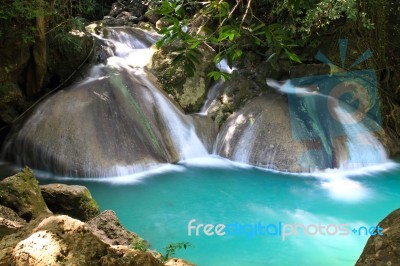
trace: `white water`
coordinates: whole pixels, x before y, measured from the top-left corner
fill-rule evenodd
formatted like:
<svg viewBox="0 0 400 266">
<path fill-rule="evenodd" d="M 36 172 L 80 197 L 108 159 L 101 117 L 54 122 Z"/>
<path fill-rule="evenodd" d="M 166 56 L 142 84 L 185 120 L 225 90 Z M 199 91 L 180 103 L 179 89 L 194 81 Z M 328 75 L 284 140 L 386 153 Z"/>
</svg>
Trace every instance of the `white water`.
<svg viewBox="0 0 400 266">
<path fill-rule="evenodd" d="M 175 147 L 178 151 L 180 160 L 184 160 L 190 158 L 206 156 L 208 153 L 204 145 L 198 137 L 193 124 L 192 118 L 183 114 L 168 98 L 168 97 L 158 90 L 155 86 L 149 79 L 143 68 L 150 63 L 154 50 L 150 47 L 141 42 L 134 36 L 123 31 L 112 30 L 112 41 L 116 48 L 116 56 L 108 59 L 107 64 L 117 68 L 121 67 L 133 73 L 131 74 L 138 76 L 141 82 L 149 89 L 157 103 L 156 104 L 157 108 L 161 109 L 162 119 L 165 125 L 168 129 Z M 155 42 L 156 36 L 146 35 L 148 42 Z"/>
<path fill-rule="evenodd" d="M 218 80 L 209 90 L 207 96 L 207 98 L 202 108 L 201 109 L 200 114 L 207 115 L 212 104 L 217 98 L 219 95 L 221 86 L 222 86 L 224 82 L 222 80 Z"/>
<path fill-rule="evenodd" d="M 347 155 L 347 159 L 340 161 L 339 169 L 343 170 L 354 169 L 373 165 L 377 165 L 388 162 L 388 157 L 385 149 L 378 139 L 373 134 L 370 130 L 365 127 L 363 123 L 358 120 L 359 113 L 351 111 L 351 108 L 338 99 L 331 96 L 318 93 L 318 86 L 311 86 L 307 88 L 303 87 L 296 87 L 289 81 L 281 83 L 271 79 L 267 79 L 267 85 L 275 89 L 279 92 L 287 94 L 294 94 L 300 96 L 313 97 L 313 96 L 326 98 L 328 103 L 334 108 L 331 108 L 344 130 L 346 139 Z M 312 115 L 313 110 L 308 110 L 308 114 Z M 328 134 L 328 138 L 333 134 Z M 366 117 L 363 119 L 371 119 Z"/>
</svg>

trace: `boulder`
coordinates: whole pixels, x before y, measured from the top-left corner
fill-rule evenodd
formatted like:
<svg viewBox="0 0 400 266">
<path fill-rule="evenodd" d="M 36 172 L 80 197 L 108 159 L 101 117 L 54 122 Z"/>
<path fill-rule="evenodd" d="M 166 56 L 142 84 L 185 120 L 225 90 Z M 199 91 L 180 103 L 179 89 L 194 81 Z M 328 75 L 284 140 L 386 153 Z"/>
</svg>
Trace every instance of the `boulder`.
<svg viewBox="0 0 400 266">
<path fill-rule="evenodd" d="M 22 171 L 12 176 L 0 181 L 0 204 L 12 209 L 22 218 L 28 222 L 32 219 L 36 218 L 42 215 L 49 215 L 51 213 L 47 207 L 41 194 L 40 188 L 32 170 L 27 167 L 25 167 Z"/>
<path fill-rule="evenodd" d="M 89 229 L 85 223 L 64 215 L 47 217 L 34 228 L 31 235 L 17 244 L 12 250 L 9 263 L 13 265 L 58 265 L 62 264 L 75 265 L 150 265 L 158 266 L 162 264 L 149 253 L 143 252 L 136 252 L 125 247 L 112 247 L 98 239 Z"/>
<path fill-rule="evenodd" d="M 86 223 L 92 232 L 92 233 L 98 237 L 104 242 L 110 245 L 123 245 L 130 246 L 136 239 L 140 239 L 136 234 L 129 231 L 124 228 L 119 221 L 114 212 L 110 210 L 106 210 Z"/>
<path fill-rule="evenodd" d="M 83 221 L 87 221 L 100 213 L 98 205 L 92 197 L 89 191 L 86 187 L 77 185 L 53 184 L 49 184 L 41 186 L 41 192 L 46 203 L 48 207 L 53 213 L 58 214 L 64 214 L 76 219 Z"/>
<path fill-rule="evenodd" d="M 391 213 L 381 221 L 378 225 L 383 229 L 382 236 L 378 234 L 374 236 L 370 236 L 367 242 L 361 255 L 357 261 L 355 266 L 379 266 L 396 265 L 400 265 L 400 258 L 399 254 L 400 248 L 400 208 Z"/>
<path fill-rule="evenodd" d="M 5 155 L 8 160 L 65 175 L 82 177 L 107 176 L 121 175 L 146 170 L 160 163 L 171 163 L 179 160 L 179 154 L 171 139 L 170 134 L 169 124 L 163 120 L 165 110 L 156 105 L 162 98 L 166 100 L 156 86 L 150 83 L 145 76 L 136 76 L 124 68 L 117 72 L 111 67 L 104 66 L 99 69 L 102 79 L 95 79 L 58 92 L 38 105 L 27 120 L 15 125 L 5 148 Z M 179 110 L 173 107 L 171 103 L 165 103 L 172 108 L 173 116 L 180 116 L 176 119 L 187 120 Z"/>
<path fill-rule="evenodd" d="M 296 140 L 292 136 L 290 119 L 287 98 L 283 95 L 281 95 L 271 92 L 255 98 L 238 111 L 231 115 L 223 125 L 218 135 L 216 143 L 216 153 L 222 156 L 232 160 L 262 167 L 291 172 L 298 172 L 305 171 L 301 164 L 303 159 L 312 160 L 313 158 L 304 157 L 308 150 L 313 148 L 317 143 L 308 143 Z"/>
</svg>

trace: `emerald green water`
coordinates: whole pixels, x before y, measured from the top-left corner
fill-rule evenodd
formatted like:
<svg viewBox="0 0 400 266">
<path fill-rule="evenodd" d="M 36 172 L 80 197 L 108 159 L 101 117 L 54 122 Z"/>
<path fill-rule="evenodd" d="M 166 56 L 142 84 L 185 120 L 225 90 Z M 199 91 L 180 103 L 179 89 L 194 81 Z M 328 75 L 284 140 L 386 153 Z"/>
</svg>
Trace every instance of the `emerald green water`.
<svg viewBox="0 0 400 266">
<path fill-rule="evenodd" d="M 87 186 L 102 209 L 113 209 L 125 227 L 137 233 L 152 244 L 152 248 L 162 251 L 165 246 L 171 243 L 187 241 L 193 246 L 176 254 L 200 266 L 225 265 L 354 265 L 369 237 L 351 234 L 344 236 L 315 236 L 305 235 L 301 232 L 296 236 L 289 236 L 283 241 L 280 236 L 262 235 L 252 236 L 204 236 L 188 236 L 188 222 L 193 219 L 197 220 L 196 224 L 261 223 L 265 225 L 270 223 L 337 224 L 348 224 L 350 230 L 355 227 L 375 225 L 392 211 L 400 206 L 400 167 L 393 163 L 391 169 L 386 171 L 360 171 L 350 174 L 335 172 L 318 176 L 292 175 L 268 171 L 237 165 L 218 158 L 209 158 L 162 168 L 146 174 L 124 177 L 96 180 L 61 179 L 56 181 L 71 184 L 81 184 Z M 55 182 L 54 177 L 41 177 L 41 183 Z M 386 165 L 377 168 L 388 168 Z"/>
</svg>

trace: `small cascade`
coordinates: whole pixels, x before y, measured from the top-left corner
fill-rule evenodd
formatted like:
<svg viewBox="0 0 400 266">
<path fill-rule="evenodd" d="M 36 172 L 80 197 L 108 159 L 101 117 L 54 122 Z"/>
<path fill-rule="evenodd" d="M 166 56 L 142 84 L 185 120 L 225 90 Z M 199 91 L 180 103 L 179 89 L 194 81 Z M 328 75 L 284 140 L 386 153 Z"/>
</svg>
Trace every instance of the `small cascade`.
<svg viewBox="0 0 400 266">
<path fill-rule="evenodd" d="M 214 100 L 216 100 L 220 95 L 220 90 L 224 83 L 223 79 L 219 79 L 215 84 L 211 86 L 211 87 L 208 91 L 207 98 L 202 108 L 201 109 L 200 114 L 205 115 L 207 115 L 212 104 Z M 230 67 L 226 59 L 222 59 L 216 66 L 220 71 L 226 73 L 230 74 L 235 70 L 238 68 L 234 67 Z"/>
<path fill-rule="evenodd" d="M 376 117 L 369 117 L 367 107 L 365 107 L 371 104 L 365 104 L 357 91 L 353 91 L 349 88 L 345 88 L 345 93 L 354 94 L 356 99 L 351 102 L 359 101 L 356 108 L 342 100 L 330 95 L 320 93 L 316 84 L 309 86 L 295 85 L 290 81 L 279 83 L 271 79 L 267 79 L 267 85 L 275 89 L 279 92 L 293 96 L 289 98 L 289 105 L 291 109 L 292 132 L 294 138 L 301 141 L 308 140 L 317 140 L 321 142 L 323 148 L 318 152 L 314 152 L 314 156 L 321 156 L 323 162 L 319 168 L 329 168 L 352 169 L 379 164 L 387 162 L 388 158 L 385 149 L 374 134 L 382 130 Z M 340 86 L 347 86 L 339 84 L 336 88 Z"/>
<path fill-rule="evenodd" d="M 137 29 L 119 28 L 109 28 L 107 37 L 94 36 L 112 45 L 112 53 L 100 64 L 93 66 L 87 78 L 71 87 L 56 93 L 41 103 L 20 123 L 14 127 L 5 144 L 1 158 L 20 164 L 62 175 L 85 177 L 116 176 L 131 174 L 158 167 L 164 163 L 171 163 L 209 154 L 197 135 L 192 117 L 184 114 L 156 85 L 155 78 L 144 68 L 150 61 L 152 54 L 151 46 L 160 36 L 153 34 Z"/>
<path fill-rule="evenodd" d="M 192 118 L 189 116 L 183 115 L 179 109 L 163 94 L 155 88 L 152 91 L 154 98 L 156 101 L 156 106 L 162 110 L 161 114 L 166 126 L 168 129 L 172 139 L 178 151 L 180 160 L 190 159 L 190 158 L 206 156 L 208 153 L 204 145 L 199 138 L 196 133 L 193 123 Z M 148 79 L 143 79 L 143 81 L 147 87 L 154 87 Z"/>
<path fill-rule="evenodd" d="M 207 98 L 202 108 L 201 109 L 200 114 L 207 115 L 210 107 L 214 100 L 218 98 L 216 97 L 219 97 L 220 89 L 222 86 L 224 82 L 222 80 L 218 80 L 208 91 Z"/>
</svg>

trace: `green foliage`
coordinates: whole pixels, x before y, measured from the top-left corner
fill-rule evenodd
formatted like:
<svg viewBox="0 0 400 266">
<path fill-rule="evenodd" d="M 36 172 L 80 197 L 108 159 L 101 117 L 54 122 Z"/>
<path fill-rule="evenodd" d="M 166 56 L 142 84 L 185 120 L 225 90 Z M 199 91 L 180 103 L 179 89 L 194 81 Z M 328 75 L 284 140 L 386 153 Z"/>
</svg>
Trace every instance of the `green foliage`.
<svg viewBox="0 0 400 266">
<path fill-rule="evenodd" d="M 202 8 L 196 17 L 190 18 L 187 16 L 185 8 L 188 2 L 181 0 L 163 0 L 157 11 L 163 18 L 169 26 L 162 28 L 159 32 L 164 35 L 157 44 L 158 48 L 165 44 L 181 41 L 183 48 L 175 58 L 174 63 L 183 62 L 185 72 L 189 76 L 193 76 L 201 54 L 198 48 L 201 43 L 216 50 L 214 61 L 217 65 L 222 59 L 226 58 L 229 66 L 242 57 L 244 51 L 256 47 L 265 50 L 269 48 L 274 48 L 274 53 L 268 60 L 276 60 L 283 54 L 295 62 L 302 62 L 295 54 L 291 52 L 290 48 L 294 46 L 294 42 L 290 33 L 278 24 L 272 24 L 268 25 L 250 13 L 251 5 L 243 10 L 239 10 L 239 4 L 245 4 L 241 0 L 237 1 L 237 5 L 231 6 L 228 1 L 214 0 L 210 0 L 203 2 Z M 228 74 L 217 71 L 211 71 L 208 76 L 215 79 L 221 78 L 226 79 Z M 190 30 L 199 18 L 203 18 L 204 23 L 196 26 L 196 30 Z"/>
<path fill-rule="evenodd" d="M 306 39 L 314 33 L 320 32 L 333 23 L 341 19 L 346 19 L 352 21 L 359 21 L 365 29 L 371 29 L 375 26 L 367 17 L 366 13 L 359 10 L 358 4 L 358 0 L 302 0 L 304 1 L 296 0 L 285 0 L 283 1 L 278 1 L 278 5 L 273 11 L 274 15 L 285 14 L 289 14 L 289 18 L 285 18 L 287 28 L 295 33 L 299 33 L 303 39 Z"/>
<path fill-rule="evenodd" d="M 133 249 L 141 251 L 147 251 L 150 247 L 150 245 L 144 239 L 140 238 L 134 238 L 130 246 Z"/>
<path fill-rule="evenodd" d="M 166 252 L 164 256 L 163 254 L 161 260 L 165 262 L 166 261 L 175 255 L 177 250 L 182 249 L 182 248 L 186 250 L 188 247 L 193 246 L 188 242 L 182 242 L 178 243 L 172 243 L 165 247 L 165 250 Z"/>
<path fill-rule="evenodd" d="M 161 29 L 160 33 L 163 34 L 163 38 L 157 43 L 158 47 L 168 43 L 179 42 L 184 46 L 174 62 L 184 62 L 184 69 L 189 76 L 194 75 L 196 68 L 196 64 L 201 56 L 198 52 L 198 46 L 202 44 L 214 48 L 216 52 L 214 59 L 215 64 L 226 58 L 230 66 L 237 60 L 241 58 L 246 50 L 255 50 L 266 55 L 266 60 L 279 60 L 284 55 L 293 62 L 301 63 L 300 58 L 292 51 L 296 44 L 304 44 L 312 34 L 322 32 L 334 22 L 342 20 L 358 21 L 365 29 L 370 29 L 375 26 L 367 17 L 366 13 L 360 11 L 357 0 L 266 0 L 252 1 L 236 0 L 236 2 L 225 0 L 190 1 L 184 0 L 162 0 L 156 11 L 163 17 L 168 26 Z M 192 18 L 187 11 L 189 5 L 193 6 L 197 2 L 198 13 Z M 208 76 L 215 79 L 227 78 L 227 74 L 213 71 Z"/>
</svg>

